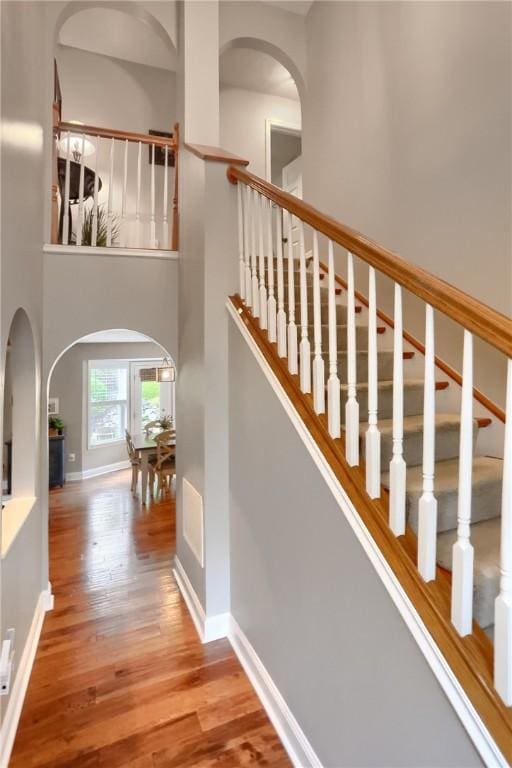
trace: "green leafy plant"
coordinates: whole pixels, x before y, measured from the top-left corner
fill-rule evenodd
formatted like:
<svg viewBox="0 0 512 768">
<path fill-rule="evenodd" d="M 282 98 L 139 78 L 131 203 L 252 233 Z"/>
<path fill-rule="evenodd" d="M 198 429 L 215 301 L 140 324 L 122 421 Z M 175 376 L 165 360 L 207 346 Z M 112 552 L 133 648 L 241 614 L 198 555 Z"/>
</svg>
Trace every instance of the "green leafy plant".
<svg viewBox="0 0 512 768">
<path fill-rule="evenodd" d="M 159 421 L 160 426 L 162 430 L 168 430 L 173 428 L 173 419 L 169 416 L 163 416 Z"/>
<path fill-rule="evenodd" d="M 97 224 L 96 247 L 107 247 L 108 212 L 103 204 L 97 208 Z M 94 216 L 93 213 L 94 209 L 92 207 L 84 210 L 84 218 L 82 228 L 82 245 L 92 246 L 92 237 Z M 111 225 L 111 244 L 116 245 L 120 232 L 120 226 L 118 217 L 112 214 Z"/>
<path fill-rule="evenodd" d="M 48 419 L 48 425 L 50 430 L 56 430 L 60 433 L 64 429 L 65 425 L 63 421 L 59 417 L 55 416 L 50 416 Z"/>
</svg>

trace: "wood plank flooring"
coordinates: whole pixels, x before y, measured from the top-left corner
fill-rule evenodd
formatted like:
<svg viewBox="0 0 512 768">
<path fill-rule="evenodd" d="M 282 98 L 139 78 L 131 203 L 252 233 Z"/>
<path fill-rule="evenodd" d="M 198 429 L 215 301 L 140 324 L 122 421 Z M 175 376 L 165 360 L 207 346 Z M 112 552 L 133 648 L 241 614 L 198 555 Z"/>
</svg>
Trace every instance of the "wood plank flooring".
<svg viewBox="0 0 512 768">
<path fill-rule="evenodd" d="M 10 764 L 12 768 L 48 767 L 57 768 L 201 768 L 263 765 L 281 768 L 291 764 L 227 640 L 201 645 L 170 570 L 175 543 L 175 510 L 173 497 L 144 509 L 131 495 L 129 473 L 122 472 L 69 485 L 50 493 L 50 576 L 55 596 L 55 609 L 46 618 Z"/>
</svg>

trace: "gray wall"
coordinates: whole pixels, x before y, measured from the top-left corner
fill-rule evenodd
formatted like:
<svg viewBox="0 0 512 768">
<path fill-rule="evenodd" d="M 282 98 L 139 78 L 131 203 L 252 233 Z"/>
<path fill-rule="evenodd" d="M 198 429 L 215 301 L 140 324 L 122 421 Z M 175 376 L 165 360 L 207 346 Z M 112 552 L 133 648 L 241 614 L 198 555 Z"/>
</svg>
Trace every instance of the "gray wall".
<svg viewBox="0 0 512 768">
<path fill-rule="evenodd" d="M 82 471 L 120 462 L 127 459 L 125 442 L 89 449 L 88 445 L 86 404 L 87 392 L 87 364 L 88 360 L 111 359 L 135 360 L 146 358 L 157 359 L 162 358 L 164 351 L 158 345 L 148 342 L 126 343 L 87 343 L 74 345 L 62 356 L 55 367 L 50 382 L 50 397 L 59 397 L 59 415 L 65 423 L 65 469 L 66 473 Z M 69 453 L 73 453 L 77 456 L 75 462 L 69 462 Z"/>
<path fill-rule="evenodd" d="M 511 27 L 512 4 L 497 2 L 318 2 L 314 3 L 307 18 L 308 90 L 303 112 L 304 198 L 323 210 L 506 314 L 512 313 L 511 173 Z M 504 401 L 503 362 L 478 344 L 475 380 L 491 396 Z M 437 352 L 460 368 L 462 333 L 438 319 Z M 406 328 L 423 337 L 423 307 L 405 300 Z M 378 302 L 384 309 L 391 309 L 391 286 L 380 284 Z M 358 287 L 367 294 L 367 276 L 364 270 L 359 273 Z"/>
<path fill-rule="evenodd" d="M 230 320 L 229 341 L 230 399 L 230 519 L 231 611 L 273 679 L 326 768 L 342 768 L 350 766 L 467 768 L 482 764 L 467 735 L 292 424 L 238 329 Z"/>
</svg>

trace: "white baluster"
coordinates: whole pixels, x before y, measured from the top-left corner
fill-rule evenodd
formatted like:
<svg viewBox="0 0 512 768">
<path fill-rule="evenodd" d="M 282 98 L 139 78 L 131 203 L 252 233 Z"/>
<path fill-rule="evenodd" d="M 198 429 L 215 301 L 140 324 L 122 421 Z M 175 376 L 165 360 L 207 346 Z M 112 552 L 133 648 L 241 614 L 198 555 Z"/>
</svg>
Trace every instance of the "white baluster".
<svg viewBox="0 0 512 768">
<path fill-rule="evenodd" d="M 240 295 L 243 301 L 245 298 L 245 274 L 244 251 L 243 211 L 242 210 L 242 192 L 241 183 L 237 182 L 237 204 L 238 226 L 238 239 L 239 261 L 239 271 L 240 291 Z"/>
<path fill-rule="evenodd" d="M 251 274 L 252 296 L 252 313 L 255 318 L 259 317 L 259 285 L 257 273 L 257 243 L 256 234 L 258 203 L 258 192 L 253 190 L 251 205 Z"/>
<path fill-rule="evenodd" d="M 500 592 L 495 602 L 494 661 L 494 680 L 496 689 L 507 706 L 512 706 L 512 360 L 508 360 L 505 437 L 503 469 L 502 504 L 501 508 L 500 581 Z"/>
<path fill-rule="evenodd" d="M 285 211 L 287 230 L 288 281 L 288 366 L 290 373 L 294 374 L 298 374 L 298 337 L 297 328 L 295 320 L 295 285 L 292 232 L 292 217 L 290 213 Z"/>
<path fill-rule="evenodd" d="M 359 404 L 357 400 L 357 361 L 356 338 L 355 303 L 355 289 L 353 255 L 348 251 L 347 258 L 347 399 L 345 409 L 345 446 L 346 458 L 349 466 L 357 466 L 359 462 Z"/>
<path fill-rule="evenodd" d="M 403 456 L 403 429 L 404 407 L 403 362 L 403 330 L 402 307 L 402 293 L 401 286 L 395 282 L 394 295 L 394 346 L 393 369 L 393 455 L 390 464 L 390 487 L 389 516 L 390 528 L 397 537 L 405 533 L 406 515 L 406 466 Z"/>
<path fill-rule="evenodd" d="M 123 163 L 123 182 L 122 195 L 121 218 L 121 242 L 125 247 L 127 244 L 127 236 L 126 213 L 127 190 L 128 168 L 128 140 L 125 140 Z"/>
<path fill-rule="evenodd" d="M 136 233 L 136 247 L 140 247 L 141 240 L 140 231 L 140 212 L 141 190 L 141 174 L 142 168 L 141 164 L 142 160 L 142 146 L 141 142 L 138 142 L 137 171 L 137 182 L 136 205 L 135 215 Z"/>
<path fill-rule="evenodd" d="M 266 222 L 267 240 L 268 287 L 268 299 L 267 303 L 268 317 L 268 335 L 270 342 L 274 343 L 277 339 L 277 310 L 276 299 L 274 293 L 274 271 L 272 225 L 272 201 L 268 199 Z"/>
<path fill-rule="evenodd" d="M 328 324 L 329 346 L 329 376 L 327 385 L 328 407 L 328 426 L 331 437 L 335 438 L 339 438 L 341 434 L 340 413 L 340 382 L 337 370 L 337 327 L 335 281 L 333 243 L 329 239 L 328 246 Z"/>
<path fill-rule="evenodd" d="M 322 356 L 322 343 L 321 326 L 322 322 L 321 313 L 320 290 L 319 265 L 318 242 L 318 235 L 315 229 L 313 235 L 313 304 L 314 326 L 314 348 L 313 371 L 313 399 L 315 411 L 320 414 L 325 412 L 325 373 L 324 362 Z"/>
<path fill-rule="evenodd" d="M 113 213 L 112 209 L 113 199 L 113 193 L 114 161 L 114 138 L 111 139 L 110 156 L 109 179 L 107 210 L 107 232 L 106 243 L 107 247 L 110 247 L 112 243 L 112 225 Z"/>
<path fill-rule="evenodd" d="M 435 347 L 434 324 L 434 310 L 430 305 L 426 305 L 425 348 L 424 381 L 423 428 L 423 486 L 418 508 L 418 569 L 424 580 L 429 581 L 435 579 L 436 571 L 437 515 L 437 500 L 434 495 L 435 451 Z"/>
<path fill-rule="evenodd" d="M 166 144 L 164 152 L 164 181 L 163 204 L 162 227 L 162 241 L 163 249 L 169 249 L 169 236 L 168 213 L 168 147 Z M 240 226 L 242 226 L 242 222 L 240 222 Z"/>
<path fill-rule="evenodd" d="M 85 139 L 85 135 L 82 133 L 81 146 L 80 168 L 79 185 L 79 198 L 78 219 L 76 243 L 79 247 L 82 243 L 82 237 L 84 218 L 84 161 Z"/>
<path fill-rule="evenodd" d="M 301 326 L 301 338 L 299 350 L 300 368 L 300 384 L 302 392 L 307 393 L 311 393 L 311 348 L 308 336 L 308 310 L 307 277 L 305 250 L 304 225 L 302 220 L 299 220 L 299 247 L 300 269 L 300 304 Z"/>
<path fill-rule="evenodd" d="M 366 490 L 371 498 L 380 498 L 381 484 L 381 472 L 380 433 L 378 429 L 378 364 L 376 306 L 376 284 L 375 271 L 373 267 L 369 267 L 368 351 L 368 428 L 366 434 L 365 456 L 366 460 Z"/>
<path fill-rule="evenodd" d="M 95 248 L 97 244 L 98 214 L 98 200 L 99 186 L 98 163 L 98 157 L 100 137 L 98 136 L 95 141 L 94 166 L 94 187 L 93 198 L 92 221 L 91 244 Z"/>
<path fill-rule="evenodd" d="M 260 319 L 259 317 L 260 328 L 264 330 L 267 329 L 268 312 L 267 305 L 267 292 L 265 282 L 265 260 L 264 237 L 264 226 L 265 198 L 260 194 L 257 208 L 258 220 L 258 241 L 259 263 L 259 299 Z"/>
<path fill-rule="evenodd" d="M 69 212 L 70 208 L 69 203 L 70 181 L 70 155 L 71 151 L 70 134 L 68 130 L 67 135 L 66 144 L 67 150 L 65 170 L 65 175 L 64 198 L 63 204 L 64 208 L 63 221 L 63 244 L 66 245 L 69 243 L 70 233 L 69 228 L 70 220 L 70 216 Z"/>
<path fill-rule="evenodd" d="M 286 314 L 284 308 L 284 285 L 283 262 L 282 222 L 282 209 L 276 208 L 276 234 L 277 278 L 278 303 L 277 322 L 277 349 L 279 357 L 286 357 L 287 338 L 286 325 Z"/>
<path fill-rule="evenodd" d="M 151 191 L 150 200 L 151 204 L 150 219 L 150 248 L 157 248 L 156 237 L 156 230 L 155 207 L 155 145 L 152 143 L 151 178 Z"/>
<path fill-rule="evenodd" d="M 473 572 L 474 550 L 470 538 L 472 479 L 473 437 L 473 341 L 471 332 L 464 330 L 463 370 L 459 460 L 459 481 L 457 519 L 458 519 L 457 540 L 453 547 L 451 619 L 460 635 L 464 636 L 472 632 Z"/>
<path fill-rule="evenodd" d="M 243 208 L 244 224 L 243 230 L 244 236 L 244 251 L 245 273 L 245 302 L 248 307 L 252 307 L 252 284 L 250 264 L 251 259 L 250 254 L 250 237 L 249 233 L 250 227 L 250 189 L 248 186 L 244 186 L 244 204 Z"/>
</svg>

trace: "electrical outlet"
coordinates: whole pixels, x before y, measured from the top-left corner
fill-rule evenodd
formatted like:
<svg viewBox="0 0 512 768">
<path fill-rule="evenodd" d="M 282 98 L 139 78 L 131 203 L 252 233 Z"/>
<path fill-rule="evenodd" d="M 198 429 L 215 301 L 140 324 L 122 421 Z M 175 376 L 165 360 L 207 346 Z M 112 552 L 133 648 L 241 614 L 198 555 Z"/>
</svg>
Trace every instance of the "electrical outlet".
<svg viewBox="0 0 512 768">
<path fill-rule="evenodd" d="M 68 456 L 68 460 L 71 464 L 72 463 L 76 461 L 76 454 L 74 453 L 70 453 Z"/>
</svg>

